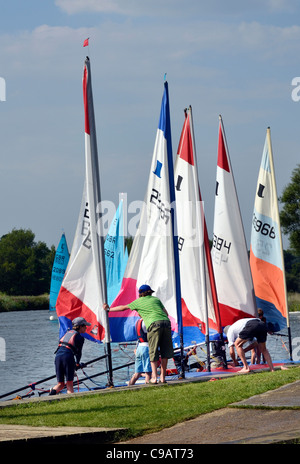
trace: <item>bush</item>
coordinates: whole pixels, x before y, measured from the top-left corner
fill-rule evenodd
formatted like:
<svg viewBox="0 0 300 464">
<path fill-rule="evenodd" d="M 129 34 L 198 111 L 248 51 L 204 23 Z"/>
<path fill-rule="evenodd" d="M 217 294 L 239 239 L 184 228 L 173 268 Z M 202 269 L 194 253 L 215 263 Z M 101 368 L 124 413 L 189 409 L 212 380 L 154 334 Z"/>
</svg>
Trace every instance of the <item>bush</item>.
<svg viewBox="0 0 300 464">
<path fill-rule="evenodd" d="M 0 293 L 0 312 L 16 311 L 31 310 L 36 310 L 49 309 L 49 295 L 45 294 L 37 296 L 9 296 L 3 293 Z"/>
</svg>

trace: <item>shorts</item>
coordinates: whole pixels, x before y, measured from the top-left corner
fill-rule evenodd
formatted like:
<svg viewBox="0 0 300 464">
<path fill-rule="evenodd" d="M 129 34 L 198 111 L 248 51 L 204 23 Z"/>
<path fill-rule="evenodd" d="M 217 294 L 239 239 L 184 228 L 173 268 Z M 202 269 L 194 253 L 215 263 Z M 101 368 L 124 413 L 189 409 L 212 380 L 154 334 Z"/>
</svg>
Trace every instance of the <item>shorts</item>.
<svg viewBox="0 0 300 464">
<path fill-rule="evenodd" d="M 163 360 L 165 358 L 169 359 L 174 357 L 173 348 L 171 328 L 171 324 L 170 321 L 164 320 L 154 322 L 150 325 L 147 331 L 147 336 L 149 347 L 149 351 L 150 361 L 154 362 L 159 360 L 159 354 Z"/>
<path fill-rule="evenodd" d="M 142 373 L 151 372 L 151 367 L 149 355 L 149 347 L 147 346 L 141 346 L 139 345 L 136 351 L 135 369 L 135 373 Z"/>
<path fill-rule="evenodd" d="M 74 357 L 72 353 L 65 353 L 55 357 L 55 364 L 57 381 L 60 382 L 69 381 L 73 381 L 75 372 L 75 362 Z"/>
<path fill-rule="evenodd" d="M 247 322 L 244 328 L 243 329 L 239 334 L 239 338 L 243 339 L 251 339 L 256 338 L 258 343 L 262 343 L 266 342 L 267 336 L 267 327 L 265 323 L 257 319 L 253 319 L 253 320 Z"/>
</svg>

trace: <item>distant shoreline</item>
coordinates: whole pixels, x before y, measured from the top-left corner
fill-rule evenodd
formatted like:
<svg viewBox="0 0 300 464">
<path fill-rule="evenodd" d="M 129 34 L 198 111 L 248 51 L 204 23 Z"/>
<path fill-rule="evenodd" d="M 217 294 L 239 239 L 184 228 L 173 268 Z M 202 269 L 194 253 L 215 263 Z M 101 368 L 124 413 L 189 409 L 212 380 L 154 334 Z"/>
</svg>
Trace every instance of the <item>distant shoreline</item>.
<svg viewBox="0 0 300 464">
<path fill-rule="evenodd" d="M 0 294 L 0 312 L 26 311 L 31 310 L 49 310 L 49 294 L 45 294 L 36 296 L 11 296 L 1 293 Z"/>
</svg>

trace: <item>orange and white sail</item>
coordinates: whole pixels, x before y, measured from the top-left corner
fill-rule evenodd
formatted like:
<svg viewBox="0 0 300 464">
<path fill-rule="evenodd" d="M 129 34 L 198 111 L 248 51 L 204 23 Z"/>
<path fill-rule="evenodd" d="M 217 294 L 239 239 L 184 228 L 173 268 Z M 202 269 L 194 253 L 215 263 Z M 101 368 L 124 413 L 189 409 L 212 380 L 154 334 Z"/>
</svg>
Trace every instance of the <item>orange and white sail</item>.
<svg viewBox="0 0 300 464">
<path fill-rule="evenodd" d="M 251 234 L 250 261 L 255 293 L 257 302 L 257 307 L 262 309 L 267 322 L 272 324 L 273 331 L 278 331 L 288 326 L 288 310 L 284 263 L 282 241 L 278 206 L 278 202 L 270 132 L 268 127 L 266 135 L 258 178 L 256 191 Z"/>
</svg>

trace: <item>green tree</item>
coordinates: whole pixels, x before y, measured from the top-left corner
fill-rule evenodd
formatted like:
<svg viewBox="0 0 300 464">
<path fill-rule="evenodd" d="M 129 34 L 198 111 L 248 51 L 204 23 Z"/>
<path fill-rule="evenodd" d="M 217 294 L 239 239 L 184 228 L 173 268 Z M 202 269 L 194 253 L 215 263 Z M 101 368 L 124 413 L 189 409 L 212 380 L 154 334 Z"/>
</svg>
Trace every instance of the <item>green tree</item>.
<svg viewBox="0 0 300 464">
<path fill-rule="evenodd" d="M 10 295 L 37 295 L 49 292 L 52 266 L 55 251 L 53 246 L 50 251 L 45 242 L 35 242 L 35 234 L 30 230 L 18 229 L 20 230 L 13 229 L 11 232 L 1 237 L 0 242 L 0 290 Z"/>
<path fill-rule="evenodd" d="M 284 233 L 289 236 L 290 245 L 292 250 L 295 251 L 298 256 L 300 255 L 300 163 L 292 172 L 291 182 L 286 186 L 280 199 L 280 202 L 284 205 L 280 213 L 280 218 L 281 224 L 283 228 Z"/>
</svg>

